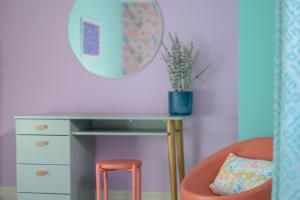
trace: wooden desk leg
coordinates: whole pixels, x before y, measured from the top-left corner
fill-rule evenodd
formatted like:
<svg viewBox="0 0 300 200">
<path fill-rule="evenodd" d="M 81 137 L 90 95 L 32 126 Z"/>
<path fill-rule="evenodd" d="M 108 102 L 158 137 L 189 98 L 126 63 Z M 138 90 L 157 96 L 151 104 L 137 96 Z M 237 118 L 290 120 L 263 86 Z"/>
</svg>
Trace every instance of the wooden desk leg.
<svg viewBox="0 0 300 200">
<path fill-rule="evenodd" d="M 169 166 L 170 177 L 171 193 L 171 200 L 177 200 L 177 187 L 176 168 L 176 158 L 175 139 L 175 128 L 174 121 L 172 120 L 167 120 L 167 125 L 166 123 L 167 129 L 167 134 L 168 148 Z"/>
<path fill-rule="evenodd" d="M 184 152 L 183 135 L 182 120 L 176 120 L 175 123 L 176 132 L 176 136 L 177 154 L 178 165 L 179 171 L 180 183 L 181 183 L 185 175 L 185 169 L 184 156 Z"/>
</svg>

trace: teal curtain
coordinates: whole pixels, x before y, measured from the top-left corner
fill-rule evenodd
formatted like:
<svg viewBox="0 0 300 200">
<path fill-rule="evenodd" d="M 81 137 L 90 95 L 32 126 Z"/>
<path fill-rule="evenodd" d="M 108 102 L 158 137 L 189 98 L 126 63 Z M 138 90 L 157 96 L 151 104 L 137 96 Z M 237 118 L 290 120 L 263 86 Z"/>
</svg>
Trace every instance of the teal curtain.
<svg viewBox="0 0 300 200">
<path fill-rule="evenodd" d="M 272 199 L 275 200 L 300 200 L 300 0 L 277 0 L 277 49 L 275 73 L 275 98 L 274 149 L 274 171 Z"/>
</svg>

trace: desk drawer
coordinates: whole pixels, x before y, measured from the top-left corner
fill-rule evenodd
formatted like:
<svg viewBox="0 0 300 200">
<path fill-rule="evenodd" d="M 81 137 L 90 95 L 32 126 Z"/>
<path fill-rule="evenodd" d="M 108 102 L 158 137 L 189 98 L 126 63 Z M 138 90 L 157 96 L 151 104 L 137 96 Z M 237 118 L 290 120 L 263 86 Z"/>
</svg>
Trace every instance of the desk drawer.
<svg viewBox="0 0 300 200">
<path fill-rule="evenodd" d="M 36 164 L 70 164 L 70 140 L 69 136 L 55 136 L 33 135 L 16 135 L 17 145 L 17 163 Z"/>
<path fill-rule="evenodd" d="M 69 166 L 49 165 L 33 165 L 17 164 L 17 179 L 18 191 L 16 192 L 37 193 L 60 194 L 70 194 L 70 171 Z"/>
<path fill-rule="evenodd" d="M 40 194 L 24 193 L 18 193 L 17 196 L 17 200 L 71 200 L 70 195 L 65 195 L 49 194 Z"/>
<path fill-rule="evenodd" d="M 17 119 L 16 122 L 16 133 L 19 134 L 29 134 L 48 135 L 69 135 L 70 133 L 70 125 L 69 120 L 39 120 L 21 119 Z"/>
</svg>

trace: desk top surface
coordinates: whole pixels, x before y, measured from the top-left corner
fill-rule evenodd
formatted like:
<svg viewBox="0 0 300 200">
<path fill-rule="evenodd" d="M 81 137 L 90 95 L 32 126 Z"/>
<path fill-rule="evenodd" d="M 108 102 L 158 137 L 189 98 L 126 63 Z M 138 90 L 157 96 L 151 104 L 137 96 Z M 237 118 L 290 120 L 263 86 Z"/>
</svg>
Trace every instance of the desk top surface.
<svg viewBox="0 0 300 200">
<path fill-rule="evenodd" d="M 15 119 L 47 119 L 74 120 L 182 120 L 190 118 L 192 116 L 172 116 L 165 114 L 125 114 L 99 114 L 101 115 L 95 114 L 91 114 L 61 115 L 54 115 L 48 114 L 50 115 L 22 115 L 14 116 Z"/>
</svg>

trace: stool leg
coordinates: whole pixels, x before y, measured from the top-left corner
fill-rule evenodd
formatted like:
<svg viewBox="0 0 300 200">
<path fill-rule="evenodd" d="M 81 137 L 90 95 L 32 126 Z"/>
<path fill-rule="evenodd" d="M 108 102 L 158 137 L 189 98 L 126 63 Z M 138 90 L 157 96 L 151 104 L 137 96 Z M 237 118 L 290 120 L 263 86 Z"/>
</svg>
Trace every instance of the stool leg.
<svg viewBox="0 0 300 200">
<path fill-rule="evenodd" d="M 133 165 L 132 170 L 132 200 L 136 200 L 136 173 L 137 169 L 136 171 L 136 167 L 137 166 Z"/>
<path fill-rule="evenodd" d="M 108 174 L 107 170 L 104 170 L 104 200 L 108 200 Z"/>
<path fill-rule="evenodd" d="M 100 175 L 101 177 L 101 173 L 100 171 L 97 166 L 96 169 L 96 186 L 97 200 L 101 200 L 101 179 Z"/>
<path fill-rule="evenodd" d="M 138 168 L 137 169 L 137 200 L 141 200 L 141 167 L 140 167 Z"/>
</svg>

